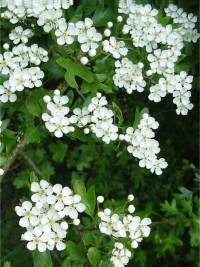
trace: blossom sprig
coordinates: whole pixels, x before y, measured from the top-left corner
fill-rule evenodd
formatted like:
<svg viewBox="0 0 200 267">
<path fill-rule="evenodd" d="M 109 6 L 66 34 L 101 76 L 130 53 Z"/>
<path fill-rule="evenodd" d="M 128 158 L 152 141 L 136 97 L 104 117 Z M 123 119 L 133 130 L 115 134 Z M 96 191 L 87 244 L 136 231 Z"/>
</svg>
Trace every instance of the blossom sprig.
<svg viewBox="0 0 200 267">
<path fill-rule="evenodd" d="M 129 144 L 127 148 L 127 151 L 133 155 L 135 157 L 139 159 L 139 165 L 140 167 L 144 167 L 148 169 L 153 173 L 154 173 L 158 175 L 162 174 L 162 170 L 166 168 L 168 165 L 164 158 L 157 159 L 157 155 L 160 151 L 159 145 L 158 141 L 154 139 L 155 135 L 154 130 L 158 128 L 159 126 L 158 122 L 152 117 L 148 114 L 144 113 L 141 120 L 140 121 L 138 126 L 137 129 L 132 128 L 134 127 L 129 127 L 126 129 L 126 133 L 119 136 L 120 140 L 123 140 Z"/>
<path fill-rule="evenodd" d="M 200 35 L 195 28 L 195 26 L 197 22 L 197 17 L 195 16 L 191 13 L 187 14 L 182 8 L 178 8 L 176 5 L 172 4 L 170 4 L 166 9 L 165 7 L 165 12 L 167 16 L 172 18 L 174 23 L 176 23 L 180 25 L 181 26 L 174 30 L 176 31 L 182 36 L 184 41 L 189 42 L 197 42 L 198 38 L 199 40 Z"/>
<path fill-rule="evenodd" d="M 172 94 L 173 98 L 173 103 L 177 105 L 176 113 L 179 114 L 183 115 L 187 115 L 188 111 L 192 109 L 194 105 L 190 102 L 191 92 L 193 77 L 192 75 L 188 75 L 185 71 L 183 71 L 179 73 L 181 74 L 171 75 L 165 75 L 165 78 L 160 78 L 157 85 L 156 83 L 155 85 L 150 87 L 150 91 L 149 98 L 152 101 L 156 102 L 160 102 L 162 97 L 164 97 L 168 94 Z"/>
<path fill-rule="evenodd" d="M 42 80 L 44 76 L 44 72 L 40 69 L 39 65 L 43 62 L 48 62 L 48 55 L 47 51 L 35 44 L 28 46 L 25 44 L 32 35 L 32 31 L 29 29 L 23 30 L 23 28 L 19 26 L 14 29 L 10 34 L 9 37 L 16 45 L 8 52 L 9 47 L 3 54 L 0 54 L 0 72 L 5 75 L 8 75 L 8 80 L 4 81 L 3 85 L 0 85 L 0 102 L 6 103 L 7 102 L 16 102 L 17 98 L 16 92 L 22 91 L 26 88 L 30 88 L 39 87 L 42 85 Z M 34 64 L 35 66 L 31 66 Z"/>
<path fill-rule="evenodd" d="M 56 136 L 59 138 L 68 133 L 74 132 L 77 127 L 82 128 L 85 134 L 93 133 L 97 137 L 107 144 L 108 144 L 112 141 L 124 141 L 129 144 L 127 148 L 128 152 L 132 154 L 135 157 L 139 159 L 139 165 L 148 169 L 153 173 L 158 175 L 162 174 L 162 170 L 168 166 L 164 158 L 157 159 L 157 155 L 160 151 L 159 144 L 154 138 L 155 134 L 153 130 L 157 129 L 159 125 L 154 118 L 149 116 L 148 114 L 144 114 L 136 129 L 130 127 L 126 129 L 126 134 L 119 133 L 119 128 L 114 122 L 114 114 L 112 110 L 107 107 L 108 103 L 107 98 L 100 93 L 97 93 L 95 97 L 92 98 L 88 105 L 81 108 L 76 108 L 72 111 L 67 107 L 65 106 L 69 100 L 67 96 L 61 96 L 59 90 L 55 90 L 52 99 L 49 95 L 43 97 L 47 105 L 47 112 L 42 114 L 42 118 L 45 123 L 46 128 Z"/>
<path fill-rule="evenodd" d="M 11 0 L 4 0 L 6 1 L 1 1 L 1 7 L 6 8 L 6 10 L 0 15 L 4 18 L 8 18 L 11 23 L 15 24 L 19 21 L 26 18 L 27 17 L 33 17 L 38 18 L 39 23 L 37 24 L 45 25 L 47 26 L 47 30 L 53 26 L 56 17 L 61 17 L 57 15 L 60 14 L 62 15 L 62 10 L 66 10 L 70 8 L 69 7 L 73 5 L 73 0 L 55 0 L 51 1 L 49 0 L 41 1 L 39 0 L 33 1 L 21 0 L 23 1 Z"/>
<path fill-rule="evenodd" d="M 81 201 L 81 197 L 73 192 L 69 187 L 64 187 L 60 184 L 53 185 L 45 180 L 41 180 L 38 182 L 33 182 L 31 185 L 31 193 L 32 191 L 31 201 L 24 201 L 20 206 L 16 206 L 15 210 L 17 214 L 20 218 L 19 223 L 20 226 L 26 229 L 26 233 L 22 234 L 21 239 L 27 241 L 27 248 L 32 251 L 37 249 L 39 252 L 43 252 L 47 250 L 52 250 L 56 248 L 58 250 L 64 250 L 66 246 L 64 240 L 67 235 L 67 231 L 69 227 L 69 224 L 79 225 L 80 221 L 79 217 L 79 213 L 84 212 L 86 207 Z"/>
<path fill-rule="evenodd" d="M 143 238 L 148 237 L 150 233 L 150 229 L 151 219 L 147 218 L 142 219 L 138 216 L 134 216 L 135 208 L 133 204 L 129 204 L 134 200 L 134 196 L 132 194 L 128 196 L 128 203 L 127 212 L 124 214 L 113 213 L 108 207 L 103 210 L 98 212 L 98 216 L 100 220 L 99 227 L 100 232 L 111 237 L 112 238 L 118 241 L 114 244 L 114 248 L 112 251 L 111 262 L 113 263 L 114 267 L 123 266 L 127 265 L 132 254 L 130 250 L 126 249 L 127 245 L 134 249 L 138 247 L 139 243 L 142 242 Z"/>
</svg>

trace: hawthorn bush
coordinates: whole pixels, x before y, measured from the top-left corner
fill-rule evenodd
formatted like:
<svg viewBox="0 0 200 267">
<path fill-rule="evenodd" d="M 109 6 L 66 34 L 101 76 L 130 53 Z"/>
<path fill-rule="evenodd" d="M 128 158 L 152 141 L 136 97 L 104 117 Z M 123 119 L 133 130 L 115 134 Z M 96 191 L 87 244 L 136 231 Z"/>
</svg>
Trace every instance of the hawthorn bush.
<svg viewBox="0 0 200 267">
<path fill-rule="evenodd" d="M 197 15 L 198 1 L 94 0 L 58 0 L 28 1 L 6 0 L 1 2 L 0 106 L 0 180 L 2 189 L 1 266 L 6 267 L 30 266 L 39 267 L 78 267 L 85 266 L 112 267 L 134 266 L 141 267 L 161 266 L 165 267 L 188 266 L 198 266 L 199 227 L 198 194 L 200 178 L 198 166 L 197 142 L 198 124 L 198 44 L 199 34 L 196 29 L 198 22 Z"/>
</svg>

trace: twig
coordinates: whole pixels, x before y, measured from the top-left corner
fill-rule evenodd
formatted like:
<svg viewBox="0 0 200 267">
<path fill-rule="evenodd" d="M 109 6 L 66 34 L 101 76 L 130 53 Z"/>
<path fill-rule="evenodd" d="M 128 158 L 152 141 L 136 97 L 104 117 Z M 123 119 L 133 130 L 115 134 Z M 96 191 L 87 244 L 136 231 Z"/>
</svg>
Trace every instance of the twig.
<svg viewBox="0 0 200 267">
<path fill-rule="evenodd" d="M 19 153 L 27 162 L 35 172 L 37 174 L 40 176 L 42 176 L 42 172 L 40 170 L 33 161 L 24 151 L 20 150 Z"/>
<path fill-rule="evenodd" d="M 4 170 L 4 174 L 1 176 L 0 177 L 0 185 L 3 180 L 3 179 L 9 170 L 11 166 L 14 162 L 19 152 L 20 151 L 26 146 L 27 142 L 26 138 L 25 137 L 20 140 L 22 141 L 20 141 L 12 152 L 6 164 L 3 169 Z"/>
<path fill-rule="evenodd" d="M 83 94 L 82 95 L 81 91 L 76 88 L 77 89 L 75 89 L 77 93 L 82 99 L 83 100 L 85 100 L 85 98 Z"/>
</svg>

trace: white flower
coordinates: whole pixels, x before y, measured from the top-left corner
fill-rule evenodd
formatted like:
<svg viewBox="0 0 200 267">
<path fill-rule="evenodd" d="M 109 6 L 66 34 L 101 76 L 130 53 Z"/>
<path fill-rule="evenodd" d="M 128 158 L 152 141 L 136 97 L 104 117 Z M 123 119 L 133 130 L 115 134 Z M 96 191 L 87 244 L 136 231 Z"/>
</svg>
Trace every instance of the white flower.
<svg viewBox="0 0 200 267">
<path fill-rule="evenodd" d="M 98 47 L 98 41 L 99 43 L 102 39 L 102 37 L 100 33 L 98 33 L 94 27 L 90 27 L 92 28 L 87 29 L 86 33 L 79 36 L 78 39 L 79 43 L 81 43 L 81 50 L 86 53 L 92 50 L 96 50 Z"/>
<path fill-rule="evenodd" d="M 68 44 L 69 45 L 73 43 L 74 41 L 74 36 L 76 35 L 76 31 L 75 24 L 73 23 L 69 23 L 67 24 L 64 18 L 61 18 L 57 23 L 57 28 L 55 32 L 55 34 L 57 38 L 57 43 L 60 45 Z"/>
<path fill-rule="evenodd" d="M 81 201 L 81 197 L 79 195 L 75 195 L 70 198 L 69 200 L 69 197 L 67 202 L 65 202 L 67 206 L 64 208 L 64 212 L 66 216 L 68 216 L 72 219 L 77 219 L 78 217 L 78 213 L 81 213 L 85 211 L 86 207 Z"/>
<path fill-rule="evenodd" d="M 22 240 L 30 241 L 27 244 L 27 248 L 32 251 L 33 250 L 38 249 L 40 253 L 46 251 L 47 247 L 46 243 L 45 243 L 47 239 L 47 235 L 44 234 L 39 227 L 37 227 L 32 230 L 25 232 L 22 236 Z"/>
<path fill-rule="evenodd" d="M 50 9 L 45 11 L 40 14 L 38 19 L 37 22 L 39 26 L 43 26 L 44 31 L 46 32 L 50 32 L 51 30 L 56 28 L 57 22 L 61 17 L 62 15 L 62 10 L 60 9 Z"/>
<path fill-rule="evenodd" d="M 72 195 L 72 190 L 68 187 L 64 187 L 64 188 L 59 184 L 55 184 L 52 189 L 54 194 L 47 197 L 47 203 L 53 205 L 54 205 L 55 210 L 60 211 L 64 209 L 65 204 L 71 201 Z"/>
<path fill-rule="evenodd" d="M 14 44 L 18 44 L 21 40 L 23 43 L 27 43 L 29 38 L 33 36 L 33 33 L 31 29 L 25 29 L 25 30 L 20 26 L 17 27 L 13 29 L 9 35 L 9 39 L 13 41 Z"/>
<path fill-rule="evenodd" d="M 40 182 L 33 182 L 31 186 L 31 191 L 35 193 L 31 196 L 31 200 L 36 203 L 36 207 L 40 208 L 44 207 L 42 206 L 47 203 L 47 197 L 50 195 L 52 195 L 53 191 L 52 187 L 48 182 L 44 180 L 40 180 Z"/>
<path fill-rule="evenodd" d="M 38 216 L 40 213 L 40 212 L 36 207 L 32 207 L 32 203 L 28 201 L 24 201 L 26 202 L 23 202 L 21 207 L 16 205 L 15 210 L 18 216 L 22 217 L 19 222 L 19 225 L 23 227 L 35 226 L 39 224 L 39 220 Z"/>
<path fill-rule="evenodd" d="M 130 250 L 126 249 L 122 243 L 116 242 L 114 245 L 114 249 L 112 251 L 111 261 L 114 267 L 123 267 L 127 265 L 131 256 L 132 255 Z"/>
<path fill-rule="evenodd" d="M 128 50 L 125 46 L 125 45 L 124 41 L 117 41 L 115 37 L 113 36 L 112 36 L 108 39 L 110 40 L 104 40 L 103 43 L 103 50 L 106 52 L 111 53 L 114 58 L 118 59 L 123 56 L 126 56 L 128 52 Z"/>
<path fill-rule="evenodd" d="M 15 95 L 16 89 L 10 85 L 9 81 L 5 81 L 2 86 L 1 84 L 0 87 L 0 101 L 4 103 L 9 102 L 7 101 L 11 102 L 15 102 L 17 98 L 16 93 Z"/>
</svg>

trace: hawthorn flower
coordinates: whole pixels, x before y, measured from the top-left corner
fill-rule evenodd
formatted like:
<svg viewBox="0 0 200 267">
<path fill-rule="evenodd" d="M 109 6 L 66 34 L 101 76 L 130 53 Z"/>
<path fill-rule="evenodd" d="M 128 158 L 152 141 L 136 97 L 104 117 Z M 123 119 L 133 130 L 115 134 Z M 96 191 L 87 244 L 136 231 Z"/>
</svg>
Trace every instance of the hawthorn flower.
<svg viewBox="0 0 200 267">
<path fill-rule="evenodd" d="M 53 186 L 52 191 L 53 189 L 53 194 L 48 196 L 47 199 L 47 203 L 53 205 L 54 205 L 55 210 L 59 211 L 64 209 L 65 203 L 68 203 L 69 199 L 71 200 L 72 194 L 72 190 L 68 187 L 64 187 L 64 188 L 59 184 L 57 184 Z"/>
<path fill-rule="evenodd" d="M 74 23 L 69 23 L 67 24 L 64 18 L 61 18 L 57 23 L 57 28 L 55 32 L 56 38 L 57 36 L 57 42 L 59 45 L 63 45 L 65 44 L 69 45 L 73 43 L 74 41 L 74 37 L 77 33 L 77 31 Z"/>
<path fill-rule="evenodd" d="M 78 217 L 78 213 L 81 213 L 85 211 L 86 207 L 81 201 L 81 197 L 78 195 L 74 195 L 65 202 L 67 206 L 64 208 L 64 212 L 66 216 L 68 216 L 72 219 L 77 219 Z"/>
<path fill-rule="evenodd" d="M 93 27 L 92 27 L 88 29 L 87 30 L 85 34 L 86 35 L 81 35 L 78 39 L 81 44 L 81 50 L 86 53 L 94 50 L 95 52 L 99 45 L 98 44 L 102 39 L 102 35 L 96 31 L 97 30 Z"/>
<path fill-rule="evenodd" d="M 132 255 L 130 250 L 126 249 L 122 243 L 116 242 L 114 245 L 114 249 L 112 251 L 112 255 L 110 260 L 112 263 L 114 267 L 122 267 L 127 265 L 131 256 Z"/>
<path fill-rule="evenodd" d="M 128 52 L 128 50 L 125 46 L 125 45 L 124 41 L 117 41 L 115 37 L 113 36 L 112 36 L 108 39 L 110 40 L 104 40 L 103 43 L 103 50 L 106 52 L 110 53 L 116 59 L 118 59 L 122 57 L 122 56 L 126 56 Z"/>
<path fill-rule="evenodd" d="M 28 241 L 27 246 L 28 249 L 32 251 L 36 249 L 38 249 L 39 252 L 45 252 L 47 248 L 47 246 L 45 242 L 48 240 L 48 236 L 43 233 L 39 227 L 37 227 L 32 230 L 25 232 L 22 236 L 22 240 L 24 240 Z"/>
<path fill-rule="evenodd" d="M 9 35 L 9 39 L 13 41 L 14 44 L 16 44 L 20 43 L 21 40 L 23 43 L 27 43 L 29 38 L 33 36 L 33 33 L 31 29 L 25 29 L 25 30 L 20 26 L 17 27 L 13 29 Z"/>
<path fill-rule="evenodd" d="M 37 22 L 39 26 L 43 26 L 44 31 L 48 33 L 49 32 L 53 29 L 55 29 L 57 24 L 57 22 L 62 16 L 62 10 L 60 9 L 49 9 L 51 10 L 46 10 L 39 15 Z"/>
<path fill-rule="evenodd" d="M 16 90 L 15 88 L 11 86 L 9 81 L 5 81 L 2 86 L 1 84 L 0 87 L 0 100 L 2 103 L 11 102 L 15 102 L 17 98 L 16 93 L 15 95 Z"/>
<path fill-rule="evenodd" d="M 41 208 L 42 208 L 45 203 L 47 203 L 47 197 L 53 193 L 53 189 L 51 185 L 45 180 L 41 180 L 38 184 L 38 182 L 33 182 L 31 185 L 31 190 L 34 194 L 31 196 L 31 200 L 36 203 L 36 207 Z"/>
<path fill-rule="evenodd" d="M 40 215 L 40 212 L 38 208 L 32 206 L 32 203 L 28 201 L 24 201 L 21 207 L 16 205 L 15 210 L 18 216 L 22 217 L 21 218 L 19 222 L 19 225 L 23 227 L 35 226 L 39 224 L 39 220 L 38 215 Z"/>
</svg>

